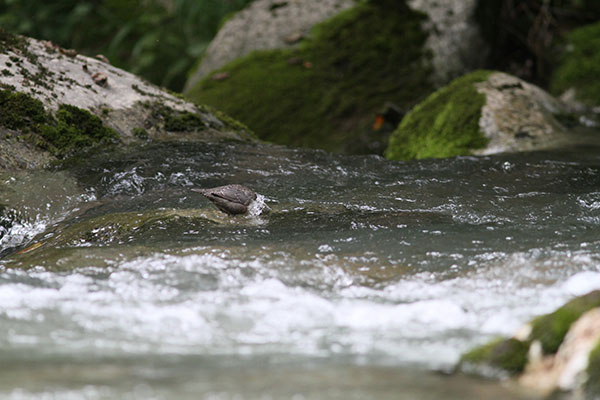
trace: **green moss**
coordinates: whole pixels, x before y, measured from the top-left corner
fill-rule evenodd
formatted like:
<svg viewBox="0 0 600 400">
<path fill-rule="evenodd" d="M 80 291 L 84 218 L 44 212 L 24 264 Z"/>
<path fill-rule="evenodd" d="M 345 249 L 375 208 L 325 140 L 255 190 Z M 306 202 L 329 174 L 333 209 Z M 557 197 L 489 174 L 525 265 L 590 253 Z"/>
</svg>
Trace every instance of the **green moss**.
<svg viewBox="0 0 600 400">
<path fill-rule="evenodd" d="M 47 121 L 48 117 L 41 102 L 25 94 L 8 90 L 0 90 L 0 125 L 10 129 L 28 131 L 33 127 Z"/>
<path fill-rule="evenodd" d="M 111 129 L 104 126 L 99 118 L 87 111 L 70 105 L 61 105 L 55 116 L 46 112 L 41 101 L 35 99 L 28 95 L 10 90 L 0 90 L 0 126 L 15 130 L 19 130 L 22 136 L 35 145 L 49 150 L 58 156 L 62 157 L 76 150 L 96 144 L 118 139 L 118 135 Z"/>
<path fill-rule="evenodd" d="M 558 95 L 570 88 L 575 88 L 578 99 L 590 105 L 600 105 L 600 81 L 597 76 L 600 76 L 600 22 L 574 30 L 568 34 L 566 48 L 551 79 L 550 88 L 553 93 Z"/>
<path fill-rule="evenodd" d="M 173 112 L 165 116 L 165 128 L 167 131 L 182 132 L 199 131 L 205 129 L 206 125 L 202 119 L 199 115 L 188 112 Z"/>
<path fill-rule="evenodd" d="M 204 130 L 208 127 L 200 115 L 185 111 L 178 111 L 155 103 L 154 105 L 153 116 L 163 121 L 165 130 L 173 132 L 195 132 Z"/>
<path fill-rule="evenodd" d="M 476 348 L 463 355 L 459 364 L 469 364 L 473 366 L 486 366 L 512 374 L 516 374 L 523 371 L 527 362 L 527 355 L 529 346 L 529 342 L 523 342 L 513 338 L 509 339 L 502 339 L 500 338 L 482 346 Z"/>
<path fill-rule="evenodd" d="M 132 131 L 133 136 L 140 139 L 145 140 L 149 138 L 149 135 L 146 129 L 137 127 L 139 128 L 134 128 Z"/>
<path fill-rule="evenodd" d="M 53 146 L 55 154 L 60 156 L 64 156 L 76 150 L 80 149 L 101 143 L 108 143 L 113 140 L 117 140 L 118 136 L 114 130 L 104 126 L 101 120 L 96 116 L 85 110 L 69 105 L 62 104 L 56 114 L 56 123 L 43 125 L 38 133 Z"/>
<path fill-rule="evenodd" d="M 165 130 L 171 132 L 181 132 L 185 133 L 198 132 L 213 128 L 220 131 L 223 131 L 223 124 L 213 123 L 209 119 L 205 120 L 201 113 L 195 113 L 175 110 L 155 102 L 153 103 L 142 103 L 143 107 L 151 109 L 153 117 L 157 123 L 162 123 Z M 238 134 L 240 138 L 250 140 L 256 139 L 251 130 L 243 124 L 222 112 L 205 105 L 197 106 L 201 112 L 205 112 L 214 115 L 224 124 L 226 128 Z"/>
<path fill-rule="evenodd" d="M 204 111 L 210 113 L 214 115 L 229 129 L 239 134 L 243 138 L 251 140 L 255 140 L 257 138 L 253 131 L 249 127 L 237 120 L 231 117 L 225 113 L 221 111 L 205 105 L 199 105 L 199 108 Z"/>
<path fill-rule="evenodd" d="M 260 51 L 234 61 L 217 72 L 227 72 L 227 79 L 215 80 L 208 76 L 187 93 L 192 100 L 214 106 L 246 124 L 263 139 L 281 144 L 321 148 L 332 151 L 365 152 L 365 144 L 380 137 L 361 138 L 373 134 L 370 130 L 376 111 L 389 100 L 402 108 L 413 106 L 415 100 L 432 89 L 428 81 L 431 71 L 427 55 L 423 49 L 426 36 L 421 27 L 424 16 L 409 9 L 403 0 L 383 0 L 376 2 L 361 1 L 358 5 L 315 27 L 312 33 L 297 49 Z"/>
<path fill-rule="evenodd" d="M 143 90 L 136 84 L 132 84 L 131 87 L 133 90 L 140 94 L 144 96 L 151 97 L 156 97 L 156 95 L 152 93 Z"/>
<path fill-rule="evenodd" d="M 545 354 L 552 354 L 556 353 L 571 325 L 584 313 L 594 308 L 600 307 L 600 290 L 596 290 L 578 298 L 574 299 L 552 313 L 538 317 L 531 322 L 532 330 L 528 340 L 523 342 L 513 338 L 505 340 L 498 339 L 470 351 L 461 357 L 460 367 L 471 370 L 475 367 L 486 366 L 505 371 L 514 374 L 522 372 L 527 362 L 527 355 L 530 344 L 535 341 L 539 341 Z M 590 356 L 588 370 L 589 377 L 588 386 L 596 395 L 600 393 L 600 378 L 600 342 Z"/>
<path fill-rule="evenodd" d="M 589 356 L 589 360 L 587 369 L 587 373 L 588 377 L 585 386 L 586 398 L 593 399 L 600 398 L 600 342 L 599 340 L 595 347 L 592 351 Z"/>
<path fill-rule="evenodd" d="M 21 36 L 18 36 L 1 28 L 0 29 L 0 53 L 6 54 L 7 51 L 17 49 L 23 50 L 26 46 L 25 41 Z"/>
<path fill-rule="evenodd" d="M 600 290 L 598 290 L 572 300 L 554 312 L 537 318 L 532 323 L 532 328 L 531 339 L 540 341 L 543 349 L 546 354 L 555 353 L 558 349 L 570 327 L 584 312 L 596 307 L 600 307 Z"/>
<path fill-rule="evenodd" d="M 453 81 L 449 84 L 435 92 L 417 106 L 404 117 L 396 131 L 391 135 L 385 155 L 389 159 L 400 160 L 447 157 L 470 154 L 473 149 L 481 148 L 488 144 L 479 127 L 479 120 L 481 116 L 481 110 L 485 103 L 485 96 L 477 92 L 475 84 L 486 80 L 491 72 L 487 71 L 476 71 Z"/>
</svg>

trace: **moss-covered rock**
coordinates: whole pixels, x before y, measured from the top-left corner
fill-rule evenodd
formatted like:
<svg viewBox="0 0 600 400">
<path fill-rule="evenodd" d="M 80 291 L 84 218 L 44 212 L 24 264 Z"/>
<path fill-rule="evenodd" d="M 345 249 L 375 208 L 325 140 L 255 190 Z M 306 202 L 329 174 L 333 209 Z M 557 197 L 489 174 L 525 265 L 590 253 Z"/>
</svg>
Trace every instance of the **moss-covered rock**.
<svg viewBox="0 0 600 400">
<path fill-rule="evenodd" d="M 73 106 L 64 104 L 60 106 L 54 121 L 50 119 L 50 123 L 42 126 L 39 134 L 50 143 L 56 154 L 62 156 L 70 153 L 76 150 L 81 150 L 102 143 L 107 144 L 118 140 L 118 135 L 113 129 L 106 127 L 100 119 L 86 110 Z"/>
<path fill-rule="evenodd" d="M 45 110 L 41 101 L 23 93 L 15 92 L 8 90 L 0 90 L 0 127 L 21 131 L 22 133 L 31 134 L 27 138 L 30 142 L 43 148 L 47 148 L 55 155 L 61 157 L 77 149 L 82 150 L 93 145 L 118 139 L 118 136 L 115 131 L 105 126 L 100 119 L 88 111 L 66 104 L 61 105 L 55 116 Z"/>
<path fill-rule="evenodd" d="M 596 307 L 600 307 L 600 290 L 598 290 L 572 300 L 552 313 L 541 316 L 533 320 L 531 324 L 532 328 L 530 336 L 530 340 L 536 340 L 540 342 L 544 353 L 550 354 L 556 353 L 570 327 L 583 313 Z"/>
<path fill-rule="evenodd" d="M 46 122 L 48 116 L 41 102 L 25 94 L 8 90 L 0 90 L 0 126 L 10 129 L 16 130 L 18 129 L 28 131 L 34 126 Z"/>
<path fill-rule="evenodd" d="M 560 94 L 571 88 L 575 89 L 577 99 L 591 106 L 600 106 L 600 81 L 598 78 L 600 75 L 600 23 L 591 24 L 574 30 L 567 35 L 565 49 L 552 76 L 550 85 L 551 91 L 556 94 Z"/>
<path fill-rule="evenodd" d="M 459 369 L 471 373 L 490 375 L 490 368 L 495 375 L 507 374 L 512 375 L 526 373 L 519 377 L 521 384 L 550 391 L 566 385 L 567 379 L 558 382 L 559 377 L 564 375 L 566 364 L 572 364 L 576 367 L 582 364 L 578 362 L 571 363 L 571 358 L 580 357 L 581 352 L 578 347 L 593 334 L 589 320 L 597 325 L 597 315 L 592 310 L 600 307 L 600 289 L 572 300 L 553 312 L 536 318 L 529 324 L 530 331 L 526 338 L 497 339 L 470 351 L 462 356 L 459 365 Z M 600 345 L 589 355 L 588 386 L 594 390 L 600 390 L 600 387 L 595 384 L 600 370 Z M 528 360 L 529 348 L 535 349 L 539 345 L 545 357 L 535 356 L 532 360 Z M 569 331 L 569 340 L 564 340 Z M 540 354 L 536 349 L 532 354 Z"/>
<path fill-rule="evenodd" d="M 600 340 L 592 351 L 589 356 L 588 366 L 586 371 L 587 373 L 587 381 L 585 387 L 586 398 L 592 399 L 596 399 L 600 398 Z"/>
<path fill-rule="evenodd" d="M 124 144 L 157 139 L 210 140 L 253 140 L 254 136 L 242 125 L 221 114 L 186 101 L 139 78 L 99 60 L 79 55 L 74 51 L 62 49 L 54 43 L 17 36 L 0 29 L 0 66 L 5 67 L 0 76 L 0 132 L 3 136 L 0 146 L 0 169 L 38 168 L 49 162 L 97 144 L 117 141 Z"/>
<path fill-rule="evenodd" d="M 370 143 L 386 141 L 370 131 L 376 111 L 387 102 L 392 102 L 401 108 L 409 108 L 421 97 L 431 90 L 429 58 L 423 44 L 428 37 L 420 27 L 425 16 L 410 9 L 404 1 L 381 0 L 377 1 L 362 1 L 358 5 L 315 27 L 311 36 L 296 49 L 258 51 L 228 64 L 211 77 L 207 77 L 187 93 L 194 101 L 212 105 L 245 123 L 263 139 L 277 143 L 296 146 L 316 147 L 334 151 L 359 153 L 369 152 Z"/>
<path fill-rule="evenodd" d="M 475 83 L 486 81 L 491 71 L 476 71 L 453 81 L 448 85 L 435 92 L 406 115 L 395 132 L 391 135 L 385 155 L 388 159 L 399 160 L 439 157 L 448 157 L 469 154 L 475 149 L 484 147 L 488 141 L 484 136 L 479 126 L 481 112 L 486 100 L 483 94 L 478 93 Z"/>
<path fill-rule="evenodd" d="M 479 370 L 483 366 L 491 369 L 498 374 L 503 374 L 507 373 L 511 375 L 517 374 L 523 371 L 527 362 L 527 355 L 529 344 L 513 338 L 509 339 L 504 339 L 500 338 L 489 343 L 476 348 L 466 353 L 461 357 L 460 364 L 460 368 L 467 370 L 478 368 Z"/>
<path fill-rule="evenodd" d="M 331 18 L 340 12 L 354 5 L 356 0 L 310 0 L 296 1 L 254 0 L 243 10 L 227 15 L 221 20 L 217 35 L 212 41 L 195 66 L 191 70 L 185 86 L 186 92 L 213 71 L 236 59 L 247 55 L 256 50 L 269 50 L 295 47 L 298 41 L 316 24 Z"/>
<path fill-rule="evenodd" d="M 400 160 L 423 158 L 445 157 L 470 154 L 488 154 L 537 150 L 559 147 L 582 139 L 570 135 L 557 116 L 565 113 L 563 105 L 543 90 L 516 77 L 504 73 L 478 70 L 455 80 L 431 95 L 405 116 L 396 131 L 392 132 L 386 154 L 389 159 Z"/>
</svg>

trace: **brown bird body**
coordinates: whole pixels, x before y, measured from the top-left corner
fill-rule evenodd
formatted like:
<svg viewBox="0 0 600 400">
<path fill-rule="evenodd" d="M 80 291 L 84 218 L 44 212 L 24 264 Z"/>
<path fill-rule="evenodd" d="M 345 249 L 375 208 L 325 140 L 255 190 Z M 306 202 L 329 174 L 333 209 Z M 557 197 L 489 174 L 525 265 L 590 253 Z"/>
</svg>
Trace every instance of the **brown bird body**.
<svg viewBox="0 0 600 400">
<path fill-rule="evenodd" d="M 199 192 L 211 201 L 220 210 L 230 215 L 245 214 L 248 210 L 248 206 L 257 199 L 257 194 L 247 187 L 237 184 L 232 184 L 208 189 L 203 189 L 193 188 L 192 191 Z"/>
</svg>

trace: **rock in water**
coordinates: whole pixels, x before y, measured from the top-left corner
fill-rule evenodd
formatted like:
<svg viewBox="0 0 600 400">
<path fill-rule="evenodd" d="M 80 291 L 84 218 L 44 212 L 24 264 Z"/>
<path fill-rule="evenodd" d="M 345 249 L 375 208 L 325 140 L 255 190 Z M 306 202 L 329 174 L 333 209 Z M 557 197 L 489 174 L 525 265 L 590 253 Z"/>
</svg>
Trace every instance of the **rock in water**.
<svg viewBox="0 0 600 400">
<path fill-rule="evenodd" d="M 203 189 L 195 188 L 190 190 L 200 193 L 210 200 L 220 210 L 230 215 L 246 214 L 253 215 L 258 215 L 270 211 L 269 207 L 264 202 L 264 196 L 257 194 L 252 190 L 242 185 L 236 184 L 232 184 L 208 189 Z"/>
</svg>

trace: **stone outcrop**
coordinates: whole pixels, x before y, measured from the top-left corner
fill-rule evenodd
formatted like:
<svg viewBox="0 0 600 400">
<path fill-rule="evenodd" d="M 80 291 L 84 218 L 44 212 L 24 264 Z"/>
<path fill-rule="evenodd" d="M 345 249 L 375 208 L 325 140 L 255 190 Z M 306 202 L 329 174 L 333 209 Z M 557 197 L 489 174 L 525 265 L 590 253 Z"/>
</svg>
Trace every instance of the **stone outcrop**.
<svg viewBox="0 0 600 400">
<path fill-rule="evenodd" d="M 35 168 L 81 147 L 104 141 L 127 143 L 158 139 L 182 138 L 188 140 L 204 140 L 224 138 L 239 139 L 249 139 L 253 135 L 240 124 L 221 114 L 195 105 L 161 89 L 128 72 L 116 68 L 99 58 L 92 58 L 79 55 L 73 50 L 63 49 L 53 43 L 26 38 L 0 31 L 0 96 L 2 96 L 0 126 L 3 139 L 0 145 L 0 168 Z"/>
</svg>

